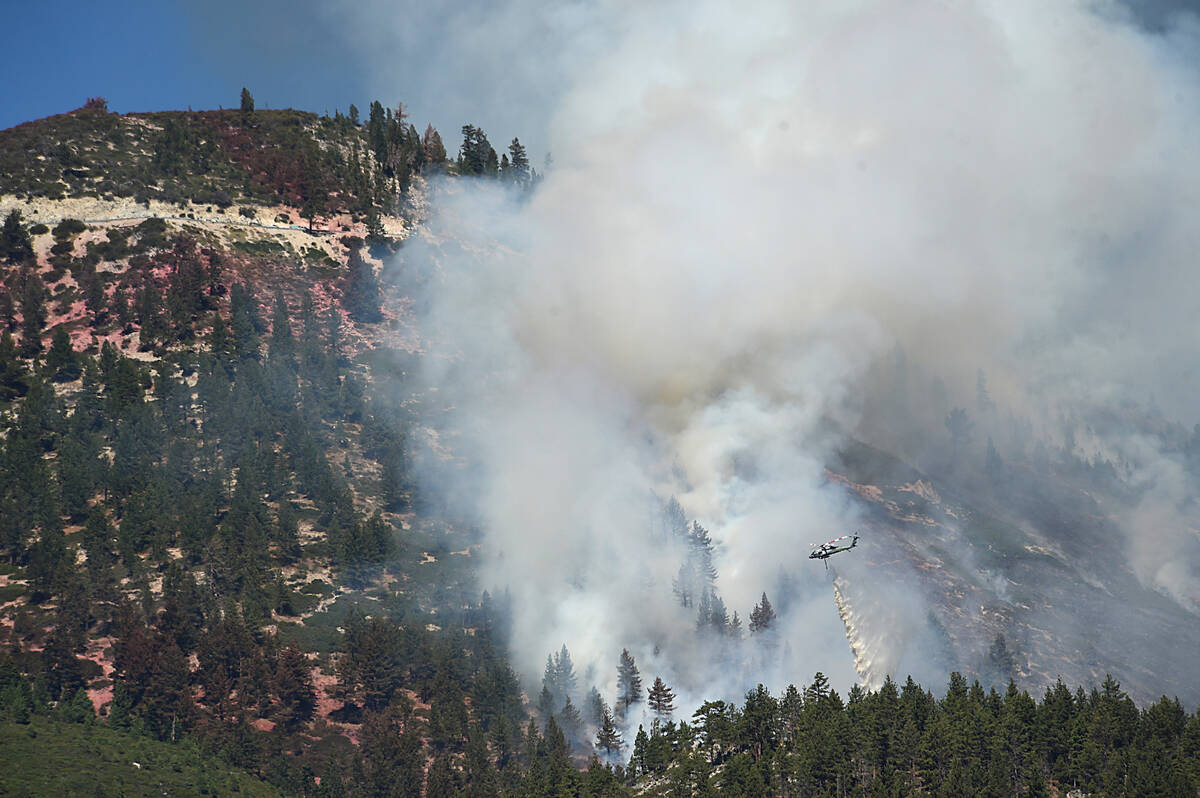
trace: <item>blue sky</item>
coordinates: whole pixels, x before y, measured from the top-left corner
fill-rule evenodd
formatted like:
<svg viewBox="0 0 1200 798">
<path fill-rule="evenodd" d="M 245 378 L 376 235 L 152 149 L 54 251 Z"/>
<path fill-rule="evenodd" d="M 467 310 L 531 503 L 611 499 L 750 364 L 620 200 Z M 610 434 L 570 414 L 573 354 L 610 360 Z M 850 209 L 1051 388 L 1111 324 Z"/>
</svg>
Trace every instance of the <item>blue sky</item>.
<svg viewBox="0 0 1200 798">
<path fill-rule="evenodd" d="M 304 14 L 301 3 L 260 2 L 240 4 L 225 2 L 191 4 L 129 0 L 95 3 L 46 0 L 11 5 L 5 12 L 8 33 L 0 58 L 6 78 L 0 86 L 0 128 L 76 108 L 90 96 L 105 96 L 112 110 L 120 112 L 237 106 L 242 85 L 249 87 L 259 106 L 295 107 L 322 112 L 340 107 L 344 112 L 351 101 L 364 108 L 369 103 L 356 57 L 314 25 L 294 17 Z"/>
<path fill-rule="evenodd" d="M 450 5 L 412 0 L 213 0 L 202 2 L 127 0 L 94 2 L 45 0 L 6 4 L 4 42 L 0 56 L 0 129 L 80 107 L 88 97 L 103 96 L 116 113 L 238 106 L 242 86 L 250 89 L 259 108 L 296 108 L 329 114 L 355 103 L 363 114 L 376 98 L 392 109 L 401 102 L 420 129 L 430 122 L 440 130 L 452 151 L 465 122 L 482 126 L 498 148 L 517 135 L 530 146 L 530 153 L 540 161 L 548 115 L 563 78 L 552 66 L 553 52 L 535 52 L 527 36 L 491 36 L 491 31 L 511 17 L 507 9 L 487 0 L 462 0 Z M 518 62 L 519 74 L 506 74 L 505 64 Z"/>
</svg>

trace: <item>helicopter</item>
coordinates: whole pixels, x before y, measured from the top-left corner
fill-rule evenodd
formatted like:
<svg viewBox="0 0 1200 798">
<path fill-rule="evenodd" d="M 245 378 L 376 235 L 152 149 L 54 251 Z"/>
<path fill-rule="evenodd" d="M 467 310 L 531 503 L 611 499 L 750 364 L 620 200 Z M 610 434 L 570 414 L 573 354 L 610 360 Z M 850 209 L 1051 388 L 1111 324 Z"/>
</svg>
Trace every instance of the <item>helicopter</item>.
<svg viewBox="0 0 1200 798">
<path fill-rule="evenodd" d="M 826 568 L 828 569 L 828 558 L 835 554 L 852 549 L 856 546 L 859 538 L 859 534 L 853 534 L 839 537 L 822 544 L 812 544 L 813 550 L 808 557 L 811 559 L 819 559 L 825 561 Z M 847 545 L 839 545 L 840 542 L 852 538 L 851 542 Z"/>
</svg>

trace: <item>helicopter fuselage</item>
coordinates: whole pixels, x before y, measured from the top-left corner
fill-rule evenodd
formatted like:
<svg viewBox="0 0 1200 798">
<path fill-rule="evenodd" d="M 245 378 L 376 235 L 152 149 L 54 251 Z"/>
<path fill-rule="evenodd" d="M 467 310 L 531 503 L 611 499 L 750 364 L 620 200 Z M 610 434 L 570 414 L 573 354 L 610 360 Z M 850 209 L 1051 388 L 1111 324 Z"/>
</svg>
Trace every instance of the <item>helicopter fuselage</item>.
<svg viewBox="0 0 1200 798">
<path fill-rule="evenodd" d="M 811 559 L 819 559 L 824 560 L 835 554 L 852 549 L 857 545 L 858 539 L 857 534 L 848 545 L 838 546 L 831 543 L 823 545 L 813 550 L 808 557 Z"/>
</svg>

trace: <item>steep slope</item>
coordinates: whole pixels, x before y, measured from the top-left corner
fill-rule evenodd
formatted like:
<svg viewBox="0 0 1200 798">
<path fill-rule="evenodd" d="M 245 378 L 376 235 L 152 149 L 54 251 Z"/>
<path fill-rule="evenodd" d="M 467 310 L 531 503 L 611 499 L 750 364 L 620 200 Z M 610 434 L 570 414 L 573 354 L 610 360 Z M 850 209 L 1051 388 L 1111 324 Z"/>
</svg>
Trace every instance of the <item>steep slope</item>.
<svg viewBox="0 0 1200 798">
<path fill-rule="evenodd" d="M 310 787 L 315 772 L 337 779 L 355 770 L 363 784 L 407 783 L 418 792 L 435 751 L 462 752 L 467 736 L 502 719 L 514 729 L 524 718 L 517 683 L 490 632 L 498 608 L 482 607 L 467 564 L 477 535 L 443 509 L 422 503 L 407 464 L 430 445 L 423 417 L 438 408 L 405 381 L 406 347 L 417 348 L 403 299 L 380 288 L 380 263 L 412 228 L 399 203 L 401 181 L 416 199 L 421 178 L 404 159 L 385 164 L 364 146 L 368 129 L 296 112 L 270 112 L 232 120 L 221 112 L 118 117 L 91 109 L 2 132 L 5 155 L 25 152 L 31 168 L 5 171 L 5 241 L 1 252 L 0 443 L 0 632 L 7 644 L 0 666 L 6 711 L 42 716 L 65 706 L 92 709 L 110 724 L 168 741 L 187 739 L 294 792 Z M 360 746 L 398 733 L 411 750 L 408 759 L 364 763 Z M 382 153 L 401 156 L 416 135 L 379 109 L 379 117 L 405 136 Z M 163 147 L 186 159 L 173 170 Z M 334 172 L 361 157 L 353 175 Z"/>
<path fill-rule="evenodd" d="M 0 790 L 16 795 L 124 795 L 128 796 L 226 794 L 235 793 L 252 796 L 273 796 L 281 793 L 267 783 L 230 767 L 219 759 L 203 756 L 198 751 L 111 730 L 102 726 L 74 724 L 35 717 L 25 724 L 7 722 L 0 725 Z"/>
<path fill-rule="evenodd" d="M 1113 509 L 1121 500 L 1095 491 L 1087 492 L 1066 478 L 1010 464 L 997 484 L 955 484 L 919 472 L 872 448 L 860 445 L 830 466 L 829 478 L 844 485 L 866 518 L 856 563 L 844 558 L 838 565 L 840 598 L 860 618 L 867 612 L 858 605 L 876 603 L 883 617 L 862 619 L 855 626 L 855 652 L 874 647 L 888 653 L 895 666 L 887 671 L 901 675 L 921 657 L 941 660 L 947 670 L 956 669 L 1002 686 L 1010 677 L 1035 692 L 1060 678 L 1069 684 L 1097 684 L 1112 673 L 1139 702 L 1150 702 L 1162 694 L 1177 695 L 1187 703 L 1200 701 L 1189 653 L 1200 650 L 1200 629 L 1194 613 L 1136 578 Z M 909 624 L 942 638 L 942 644 L 910 638 L 908 650 L 896 650 L 897 618 L 888 619 L 887 586 L 891 581 L 915 585 L 931 612 L 930 620 L 908 618 Z M 1002 636 L 1007 654 L 994 651 L 997 638 Z M 883 676 L 872 671 L 869 683 L 877 683 Z"/>
</svg>

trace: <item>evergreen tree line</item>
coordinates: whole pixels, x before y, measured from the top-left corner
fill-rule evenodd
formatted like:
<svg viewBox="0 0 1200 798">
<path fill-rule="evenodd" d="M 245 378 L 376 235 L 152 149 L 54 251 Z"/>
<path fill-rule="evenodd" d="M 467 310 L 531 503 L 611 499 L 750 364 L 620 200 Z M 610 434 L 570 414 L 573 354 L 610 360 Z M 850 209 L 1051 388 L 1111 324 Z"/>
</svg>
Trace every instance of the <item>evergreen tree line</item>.
<svg viewBox="0 0 1200 798">
<path fill-rule="evenodd" d="M 456 163 L 458 174 L 492 178 L 523 188 L 535 186 L 541 177 L 531 165 L 526 149 L 515 136 L 504 153 L 499 157 L 482 129 L 471 124 L 462 126 L 463 140 Z"/>
<path fill-rule="evenodd" d="M 634 657 L 627 648 L 620 652 L 616 671 L 617 691 L 610 706 L 594 684 L 585 696 L 580 691 L 569 650 L 564 643 L 560 650 L 547 655 L 541 690 L 534 704 L 544 727 L 552 718 L 576 755 L 599 755 L 610 764 L 618 761 L 626 746 L 619 729 L 633 721 L 644 702 L 652 714 L 656 726 L 672 718 L 674 711 L 674 692 L 658 674 L 645 689 Z M 671 588 L 681 607 L 696 610 L 696 635 L 716 648 L 711 650 L 729 664 L 742 661 L 753 653 L 745 647 L 741 620 L 736 611 L 730 617 L 716 587 L 718 574 L 713 562 L 714 544 L 707 530 L 697 521 L 689 522 L 679 502 L 673 496 L 660 506 L 657 526 L 660 542 L 679 551 L 681 563 Z M 777 643 L 774 633 L 775 610 L 764 592 L 750 614 L 749 631 L 758 645 L 773 648 Z"/>
<path fill-rule="evenodd" d="M 694 713 L 691 722 L 655 724 L 649 733 L 639 728 L 625 774 L 626 781 L 652 786 L 650 794 L 676 795 L 885 796 L 914 795 L 961 796 L 1045 796 L 1078 790 L 1091 795 L 1182 796 L 1200 793 L 1200 713 L 1189 714 L 1178 701 L 1164 698 L 1140 711 L 1111 676 L 1098 689 L 1070 691 L 1061 681 L 1046 690 L 1040 702 L 1010 683 L 1003 695 L 952 673 L 945 695 L 939 699 L 909 678 L 900 689 L 889 678 L 877 692 L 854 686 L 843 700 L 820 672 L 803 691 L 791 686 L 777 698 L 760 685 L 739 705 L 709 700 Z"/>
</svg>

